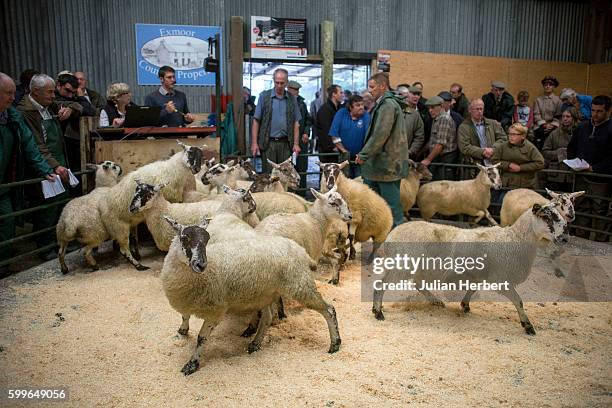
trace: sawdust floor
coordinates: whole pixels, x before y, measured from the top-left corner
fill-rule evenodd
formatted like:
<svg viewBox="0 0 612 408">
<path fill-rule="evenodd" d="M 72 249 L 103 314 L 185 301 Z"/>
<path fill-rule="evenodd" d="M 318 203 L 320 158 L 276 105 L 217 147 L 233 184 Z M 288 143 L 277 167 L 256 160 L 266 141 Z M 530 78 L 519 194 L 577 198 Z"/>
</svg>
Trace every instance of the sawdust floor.
<svg viewBox="0 0 612 408">
<path fill-rule="evenodd" d="M 200 321 L 192 317 L 190 335 L 182 341 L 175 336 L 181 317 L 169 307 L 158 278 L 163 260 L 162 254 L 152 252 L 142 260 L 152 269 L 140 273 L 112 255 L 110 269 L 89 273 L 79 259 L 80 268 L 65 277 L 58 275 L 56 260 L 47 272 L 36 278 L 11 277 L 0 282 L 0 390 L 12 387 L 68 387 L 70 400 L 64 404 L 77 407 L 141 406 L 146 407 L 313 406 L 317 407 L 430 406 L 602 407 L 612 405 L 612 347 L 610 303 L 526 303 L 526 310 L 537 332 L 536 336 L 525 335 L 513 306 L 506 302 L 472 302 L 472 314 L 462 315 L 456 302 L 441 308 L 422 303 L 385 303 L 386 321 L 376 321 L 370 311 L 371 304 L 360 300 L 360 273 L 358 264 L 352 264 L 341 276 L 340 287 L 329 286 L 322 277 L 318 285 L 324 297 L 336 306 L 342 340 L 341 350 L 333 355 L 326 354 L 329 338 L 325 320 L 317 313 L 289 304 L 288 319 L 275 323 L 268 332 L 261 350 L 249 356 L 245 351 L 249 340 L 239 336 L 246 324 L 246 318 L 229 317 L 216 329 L 206 346 L 202 366 L 198 372 L 185 378 L 179 371 L 193 350 Z"/>
</svg>

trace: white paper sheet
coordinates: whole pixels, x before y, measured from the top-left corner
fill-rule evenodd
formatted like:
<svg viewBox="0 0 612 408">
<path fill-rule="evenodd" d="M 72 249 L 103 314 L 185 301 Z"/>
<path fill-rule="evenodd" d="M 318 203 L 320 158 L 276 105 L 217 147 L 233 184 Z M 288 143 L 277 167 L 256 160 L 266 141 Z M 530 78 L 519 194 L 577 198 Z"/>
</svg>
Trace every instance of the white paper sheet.
<svg viewBox="0 0 612 408">
<path fill-rule="evenodd" d="M 44 197 L 46 199 L 59 195 L 65 191 L 65 189 L 62 184 L 61 180 L 59 176 L 55 176 L 53 182 L 46 180 L 41 181 L 42 188 Z"/>
<path fill-rule="evenodd" d="M 577 171 L 585 170 L 589 168 L 591 166 L 585 160 L 578 158 L 574 158 L 576 159 L 568 160 L 569 159 L 563 160 L 565 164 L 574 170 Z"/>
</svg>

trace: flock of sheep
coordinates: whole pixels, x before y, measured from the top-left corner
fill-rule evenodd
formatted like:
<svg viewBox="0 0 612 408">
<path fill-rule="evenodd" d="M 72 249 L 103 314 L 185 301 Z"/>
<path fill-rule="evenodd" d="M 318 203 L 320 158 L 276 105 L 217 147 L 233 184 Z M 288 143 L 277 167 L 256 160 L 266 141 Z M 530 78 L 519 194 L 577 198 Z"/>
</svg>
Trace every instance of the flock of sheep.
<svg viewBox="0 0 612 408">
<path fill-rule="evenodd" d="M 346 260 L 356 258 L 355 242 L 374 241 L 369 263 L 384 249 L 379 247 L 386 242 L 521 242 L 529 245 L 567 242 L 567 223 L 573 221 L 573 198 L 582 193 L 558 194 L 550 192 L 552 201 L 528 190 L 508 192 L 502 207 L 502 226 L 465 229 L 428 222 L 434 214 L 466 214 L 496 224 L 487 209 L 490 203 L 490 189 L 502 186 L 497 166 L 479 166 L 480 172 L 473 180 L 420 183 L 431 179 L 431 173 L 419 163 L 411 163 L 410 175 L 401 182 L 401 199 L 406 213 L 416 202 L 425 221 L 406 222 L 392 230 L 392 214 L 386 202 L 365 184 L 345 177 L 342 170 L 348 162 L 321 164 L 321 192 L 310 189 L 315 198 L 314 204 L 286 190 L 299 186 L 299 176 L 289 159 L 281 164 L 273 163 L 271 175 L 256 174 L 249 161 L 214 164 L 214 159 L 205 161 L 201 147 L 186 145 L 177 141 L 181 149 L 169 158 L 146 165 L 122 177 L 120 167 L 109 161 L 96 165 L 96 188 L 89 194 L 72 200 L 64 209 L 57 226 L 61 271 L 66 274 L 65 252 L 69 241 L 76 240 L 85 245 L 85 257 L 91 268 L 98 268 L 91 251 L 105 240 L 113 240 L 130 263 L 139 270 L 149 269 L 140 263 L 135 227 L 145 222 L 159 251 L 167 252 L 161 274 L 162 285 L 170 305 L 183 316 L 178 334 L 187 336 L 191 314 L 204 319 L 193 355 L 181 370 L 186 376 L 198 370 L 206 339 L 225 314 L 251 314 L 251 321 L 243 336 L 255 336 L 248 347 L 249 353 L 258 350 L 264 335 L 274 316 L 284 317 L 282 299 L 292 299 L 324 315 L 330 334 L 330 354 L 338 351 L 341 343 L 335 309 L 318 293 L 312 273 L 322 258 L 337 259 L 337 266 L 330 282 L 337 285 L 340 271 Z M 535 249 L 519 256 L 498 251 L 495 276 L 510 279 L 511 289 L 502 293 L 514 303 L 526 333 L 535 334 L 514 286 L 526 280 L 535 256 Z M 382 308 L 383 291 L 374 291 L 373 313 L 378 320 L 384 319 Z M 475 291 L 468 291 L 462 302 L 463 311 L 469 312 L 469 300 Z M 431 279 L 427 274 L 418 271 L 411 279 Z M 430 292 L 422 291 L 429 301 L 440 303 Z"/>
</svg>

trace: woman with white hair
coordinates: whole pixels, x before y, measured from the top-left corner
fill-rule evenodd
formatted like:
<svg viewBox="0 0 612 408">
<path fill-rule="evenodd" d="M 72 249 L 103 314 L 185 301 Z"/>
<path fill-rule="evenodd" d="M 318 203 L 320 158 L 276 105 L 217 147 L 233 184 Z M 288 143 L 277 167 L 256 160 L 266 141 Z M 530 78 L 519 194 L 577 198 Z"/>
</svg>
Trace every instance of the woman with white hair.
<svg viewBox="0 0 612 408">
<path fill-rule="evenodd" d="M 561 91 L 560 98 L 563 103 L 561 107 L 561 113 L 570 107 L 574 107 L 578 112 L 580 121 L 587 120 L 591 120 L 591 110 L 592 96 L 586 95 L 580 95 L 574 90 L 570 88 L 566 88 Z"/>
<path fill-rule="evenodd" d="M 125 83 L 112 83 L 107 90 L 107 105 L 101 110 L 99 124 L 100 127 L 122 127 L 125 119 L 126 110 L 127 106 L 135 106 L 131 101 L 132 95 L 129 86 Z"/>
</svg>

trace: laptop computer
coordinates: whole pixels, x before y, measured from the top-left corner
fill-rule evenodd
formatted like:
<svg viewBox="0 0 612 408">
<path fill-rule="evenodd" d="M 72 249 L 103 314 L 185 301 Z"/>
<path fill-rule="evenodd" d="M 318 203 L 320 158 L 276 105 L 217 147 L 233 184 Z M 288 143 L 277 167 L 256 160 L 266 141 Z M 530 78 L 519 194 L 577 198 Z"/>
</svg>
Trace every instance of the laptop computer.
<svg viewBox="0 0 612 408">
<path fill-rule="evenodd" d="M 133 128 L 153 126 L 159 126 L 161 107 L 137 106 L 127 106 L 125 120 L 123 126 Z"/>
</svg>

